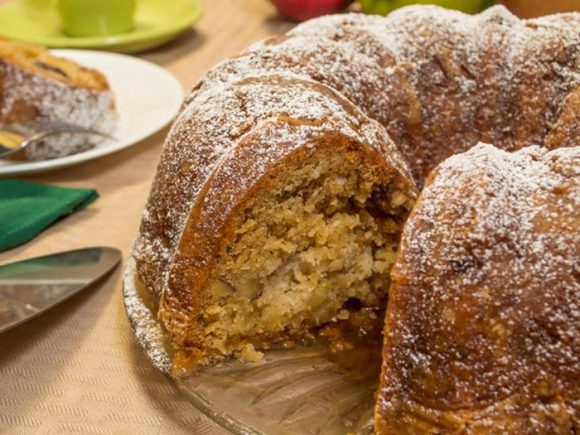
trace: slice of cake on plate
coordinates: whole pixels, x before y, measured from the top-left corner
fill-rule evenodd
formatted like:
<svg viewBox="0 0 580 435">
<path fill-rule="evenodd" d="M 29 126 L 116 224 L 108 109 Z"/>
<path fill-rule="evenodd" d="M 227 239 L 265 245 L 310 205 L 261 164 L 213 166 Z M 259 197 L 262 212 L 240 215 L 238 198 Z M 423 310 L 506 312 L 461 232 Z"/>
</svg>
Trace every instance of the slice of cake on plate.
<svg viewBox="0 0 580 435">
<path fill-rule="evenodd" d="M 0 127 L 15 123 L 42 120 L 64 121 L 104 133 L 112 133 L 115 129 L 117 118 L 113 93 L 104 75 L 95 70 L 81 66 L 74 62 L 51 55 L 45 48 L 0 39 Z M 57 158 L 77 153 L 94 147 L 103 140 L 101 137 L 85 135 L 80 136 L 60 135 L 40 142 L 28 148 L 20 157 L 30 160 L 43 160 Z"/>
</svg>

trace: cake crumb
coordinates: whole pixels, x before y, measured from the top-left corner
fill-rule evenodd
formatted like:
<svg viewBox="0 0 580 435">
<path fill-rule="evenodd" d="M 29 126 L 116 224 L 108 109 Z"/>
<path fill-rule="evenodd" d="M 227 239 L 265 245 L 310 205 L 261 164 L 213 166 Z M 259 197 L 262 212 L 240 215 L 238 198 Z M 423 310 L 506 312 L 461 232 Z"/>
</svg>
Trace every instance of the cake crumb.
<svg viewBox="0 0 580 435">
<path fill-rule="evenodd" d="M 252 344 L 247 344 L 239 353 L 237 357 L 243 362 L 258 362 L 262 361 L 264 354 L 261 352 L 256 350 Z"/>
</svg>

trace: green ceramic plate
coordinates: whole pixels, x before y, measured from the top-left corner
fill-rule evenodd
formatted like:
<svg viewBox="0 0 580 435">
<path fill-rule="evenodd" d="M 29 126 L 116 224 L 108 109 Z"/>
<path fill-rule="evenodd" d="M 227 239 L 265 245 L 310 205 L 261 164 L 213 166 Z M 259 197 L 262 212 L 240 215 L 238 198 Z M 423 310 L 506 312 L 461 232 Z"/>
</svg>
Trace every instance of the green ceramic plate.
<svg viewBox="0 0 580 435">
<path fill-rule="evenodd" d="M 70 37 L 62 32 L 56 10 L 56 0 L 12 0 L 0 6 L 0 36 L 11 39 L 43 45 L 49 47 L 100 49 L 126 53 L 133 53 L 153 48 L 169 41 L 187 28 L 201 16 L 202 10 L 198 0 L 138 0 L 135 31 L 121 35 L 90 37 Z"/>
</svg>

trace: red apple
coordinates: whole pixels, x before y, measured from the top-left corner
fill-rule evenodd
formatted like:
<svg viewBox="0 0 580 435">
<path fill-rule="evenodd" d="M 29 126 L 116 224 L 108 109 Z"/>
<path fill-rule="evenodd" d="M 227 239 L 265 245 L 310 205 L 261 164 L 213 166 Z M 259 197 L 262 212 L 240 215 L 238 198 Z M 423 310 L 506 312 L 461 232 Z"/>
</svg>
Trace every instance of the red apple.
<svg viewBox="0 0 580 435">
<path fill-rule="evenodd" d="M 350 4 L 352 0 L 271 0 L 278 10 L 281 15 L 296 21 L 302 21 L 319 16 L 339 12 L 349 4 Z"/>
</svg>

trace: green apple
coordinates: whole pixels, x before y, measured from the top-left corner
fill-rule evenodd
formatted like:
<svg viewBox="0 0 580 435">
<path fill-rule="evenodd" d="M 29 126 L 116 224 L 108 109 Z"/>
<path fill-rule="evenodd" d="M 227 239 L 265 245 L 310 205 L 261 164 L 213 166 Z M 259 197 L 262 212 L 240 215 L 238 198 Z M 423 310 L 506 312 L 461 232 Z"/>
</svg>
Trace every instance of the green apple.
<svg viewBox="0 0 580 435">
<path fill-rule="evenodd" d="M 360 0 L 363 12 L 375 14 L 385 15 L 395 9 L 412 4 L 435 4 L 446 8 L 458 10 L 469 13 L 478 13 L 493 2 L 489 0 Z"/>
</svg>

